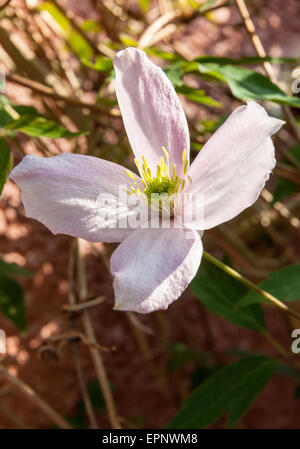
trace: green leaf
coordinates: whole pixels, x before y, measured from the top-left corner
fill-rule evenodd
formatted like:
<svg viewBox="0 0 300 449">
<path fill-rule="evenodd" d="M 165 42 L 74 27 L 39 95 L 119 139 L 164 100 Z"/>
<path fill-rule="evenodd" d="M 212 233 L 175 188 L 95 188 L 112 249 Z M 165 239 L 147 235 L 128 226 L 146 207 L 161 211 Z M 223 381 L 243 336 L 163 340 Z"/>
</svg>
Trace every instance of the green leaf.
<svg viewBox="0 0 300 449">
<path fill-rule="evenodd" d="M 207 260 L 202 260 L 200 268 L 196 276 L 190 285 L 192 291 L 199 300 L 211 311 L 221 316 L 234 324 L 253 330 L 263 332 L 265 329 L 264 316 L 261 307 L 257 304 L 241 309 L 236 310 L 236 305 L 240 299 L 248 292 L 247 288 L 228 274 L 224 272 Z"/>
<path fill-rule="evenodd" d="M 170 355 L 169 356 L 168 368 L 170 371 L 174 371 L 182 367 L 187 363 L 192 362 L 197 362 L 209 359 L 209 354 L 192 349 L 188 348 L 188 347 L 181 343 L 176 343 L 169 346 L 169 351 Z"/>
<path fill-rule="evenodd" d="M 60 27 L 64 35 L 70 46 L 79 59 L 86 58 L 84 59 L 90 60 L 93 55 L 93 50 L 90 45 L 84 37 L 73 28 L 69 20 L 63 13 L 63 12 L 50 2 L 43 2 L 39 7 L 40 10 L 43 10 L 48 12 Z"/>
<path fill-rule="evenodd" d="M 21 267 L 14 263 L 8 263 L 1 259 L 0 260 L 0 278 L 6 276 L 8 277 L 13 276 L 32 276 L 35 274 L 34 273 L 28 270 Z"/>
<path fill-rule="evenodd" d="M 300 263 L 282 268 L 271 273 L 267 279 L 259 283 L 259 287 L 264 290 L 265 290 L 282 301 L 287 301 L 285 302 L 293 301 L 300 298 Z M 254 305 L 255 303 L 268 302 L 267 300 L 263 298 L 260 294 L 254 291 L 250 291 L 238 301 L 237 306 L 241 308 L 250 306 L 248 304 Z"/>
<path fill-rule="evenodd" d="M 265 357 L 262 357 L 256 368 L 254 368 L 252 372 L 247 373 L 243 381 L 238 384 L 235 390 L 235 396 L 231 404 L 227 418 L 228 427 L 233 428 L 239 420 L 246 412 L 254 400 L 267 384 L 273 373 L 276 366 L 276 361 L 271 359 L 262 360 Z"/>
<path fill-rule="evenodd" d="M 89 19 L 87 19 L 81 24 L 81 28 L 83 31 L 92 32 L 97 32 L 101 31 L 102 28 L 101 24 L 97 21 Z"/>
<path fill-rule="evenodd" d="M 182 78 L 184 73 L 182 68 L 180 64 L 178 63 L 176 63 L 164 68 L 164 72 L 175 87 L 179 87 L 183 85 L 183 83 Z"/>
<path fill-rule="evenodd" d="M 72 132 L 50 120 L 42 116 L 30 115 L 24 115 L 18 119 L 10 122 L 6 125 L 6 129 L 16 130 L 25 134 L 29 136 L 36 137 L 59 138 L 59 137 L 70 138 L 78 136 L 85 134 L 84 132 Z"/>
<path fill-rule="evenodd" d="M 0 138 L 0 195 L 1 195 L 4 185 L 7 179 L 9 173 L 12 167 L 12 159 L 10 149 L 6 142 L 3 138 Z"/>
<path fill-rule="evenodd" d="M 255 398 L 264 387 L 271 376 L 276 365 L 276 361 L 264 356 L 250 356 L 241 359 L 230 364 L 219 370 L 203 383 L 184 401 L 183 408 L 171 421 L 166 428 L 175 429 L 183 429 L 187 428 L 192 429 L 207 427 L 218 419 L 228 411 L 228 423 L 232 428 L 236 423 L 246 412 Z"/>
<path fill-rule="evenodd" d="M 186 61 L 178 55 L 173 53 L 171 53 L 161 50 L 156 47 L 150 47 L 143 50 L 150 56 L 154 56 L 163 59 L 167 61 L 175 62 Z"/>
<path fill-rule="evenodd" d="M 292 194 L 298 191 L 298 185 L 291 181 L 287 179 L 277 176 L 276 178 L 275 185 L 273 193 L 273 197 L 272 204 L 278 201 L 283 201 L 287 197 Z M 297 161 L 300 165 L 300 145 L 296 145 L 291 147 L 288 152 L 289 156 L 293 158 L 296 163 Z M 289 165 L 291 164 L 290 160 L 286 157 L 287 155 L 286 153 L 283 159 L 284 163 Z"/>
<path fill-rule="evenodd" d="M 184 85 L 177 85 L 176 88 L 176 92 L 180 94 L 182 94 L 187 98 L 193 101 L 203 104 L 219 108 L 222 107 L 221 103 L 208 96 L 206 96 L 204 91 L 199 89 L 197 89 Z"/>
<path fill-rule="evenodd" d="M 267 100 L 282 104 L 286 104 L 295 107 L 300 108 L 300 98 L 289 96 L 262 74 L 249 69 L 232 65 L 224 65 L 213 63 L 200 62 L 198 65 L 199 72 L 202 74 L 207 75 L 224 82 L 228 85 L 233 95 L 240 100 Z"/>
<path fill-rule="evenodd" d="M 276 177 L 276 181 L 273 193 L 273 197 L 272 204 L 283 201 L 284 199 L 294 193 L 298 190 L 298 186 L 293 182 L 288 179 L 283 178 L 279 177 Z"/>
<path fill-rule="evenodd" d="M 81 61 L 83 64 L 95 70 L 102 72 L 108 72 L 112 70 L 113 68 L 113 64 L 111 59 L 106 57 L 99 56 L 98 58 L 97 56 L 95 63 L 90 62 L 89 60 L 83 59 Z"/>
<path fill-rule="evenodd" d="M 296 63 L 298 59 L 292 58 L 283 58 L 261 57 L 257 56 L 249 57 L 235 58 L 215 57 L 207 55 L 202 55 L 191 62 L 210 63 L 215 63 L 221 65 L 244 65 L 261 64 L 265 62 L 269 62 L 277 64 L 287 64 Z"/>
<path fill-rule="evenodd" d="M 0 309 L 4 315 L 12 321 L 21 332 L 24 332 L 26 327 L 25 312 L 24 302 L 23 291 L 19 284 L 13 280 L 5 277 L 0 277 Z"/>
</svg>

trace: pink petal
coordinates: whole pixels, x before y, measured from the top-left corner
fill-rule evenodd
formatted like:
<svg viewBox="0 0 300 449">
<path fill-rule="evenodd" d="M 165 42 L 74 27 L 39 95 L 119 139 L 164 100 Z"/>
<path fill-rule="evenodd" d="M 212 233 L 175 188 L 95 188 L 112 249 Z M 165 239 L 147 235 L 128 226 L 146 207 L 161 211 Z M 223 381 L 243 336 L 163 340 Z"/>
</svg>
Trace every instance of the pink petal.
<svg viewBox="0 0 300 449">
<path fill-rule="evenodd" d="M 37 219 L 47 227 L 55 234 L 61 233 L 83 238 L 90 241 L 120 242 L 133 230 L 129 229 L 118 229 L 118 223 L 113 223 L 117 206 L 124 207 L 124 216 L 129 212 L 126 205 L 120 204 L 119 195 L 119 185 L 127 186 L 132 183 L 124 168 L 116 164 L 94 157 L 67 153 L 48 158 L 42 158 L 34 156 L 26 156 L 19 165 L 15 167 L 10 176 L 18 185 L 22 192 L 22 198 L 27 216 Z M 110 194 L 109 202 L 103 204 L 103 195 Z M 103 223 L 104 213 L 110 220 L 110 225 L 115 227 L 108 227 L 108 221 Z M 140 178 L 135 175 L 138 182 Z M 124 197 L 128 196 L 124 192 Z"/>
<path fill-rule="evenodd" d="M 164 154 L 161 147 L 164 146 L 170 155 L 170 163 L 176 162 L 177 174 L 181 174 L 183 149 L 187 149 L 187 159 L 189 155 L 189 133 L 186 118 L 182 106 L 170 81 L 161 69 L 150 61 L 143 51 L 133 48 L 128 48 L 116 54 L 114 61 L 116 73 L 116 93 L 125 126 L 130 143 L 137 160 L 141 162 L 143 154 L 154 175 L 160 158 Z"/>
<path fill-rule="evenodd" d="M 187 186 L 184 193 L 202 193 L 204 203 L 204 224 L 201 229 L 208 229 L 233 218 L 255 202 L 269 177 L 271 171 L 275 165 L 274 147 L 270 136 L 279 130 L 284 122 L 278 119 L 268 116 L 264 108 L 255 102 L 251 101 L 247 105 L 238 107 L 208 141 L 202 149 L 191 166 L 188 173 L 192 179 L 192 183 Z M 194 224 L 193 228 L 197 228 L 197 223 Z"/>
<path fill-rule="evenodd" d="M 180 229 L 137 229 L 123 241 L 114 252 L 111 258 L 111 271 L 114 277 L 115 309 L 147 313 L 161 309 L 165 309 L 181 295 L 195 275 L 199 266 L 202 255 L 202 242 L 197 232 Z"/>
</svg>

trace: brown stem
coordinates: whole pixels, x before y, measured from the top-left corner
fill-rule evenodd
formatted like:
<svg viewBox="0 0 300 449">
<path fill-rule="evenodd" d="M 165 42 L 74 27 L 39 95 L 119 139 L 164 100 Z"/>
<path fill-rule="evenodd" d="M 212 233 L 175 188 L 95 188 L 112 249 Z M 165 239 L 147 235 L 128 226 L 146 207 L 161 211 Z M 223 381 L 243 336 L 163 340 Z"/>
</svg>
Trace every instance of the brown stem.
<svg viewBox="0 0 300 449">
<path fill-rule="evenodd" d="M 108 110 L 100 106 L 100 105 L 83 102 L 80 101 L 75 98 L 69 97 L 62 95 L 56 93 L 53 88 L 47 86 L 39 82 L 31 80 L 17 74 L 6 74 L 6 80 L 23 86 L 28 88 L 41 95 L 50 97 L 55 100 L 61 101 L 65 103 L 74 107 L 91 110 L 91 111 L 113 116 L 120 116 L 119 110 Z"/>
<path fill-rule="evenodd" d="M 97 349 L 90 347 L 89 349 L 93 360 L 98 380 L 101 387 L 108 413 L 109 418 L 112 428 L 119 429 L 121 428 L 118 418 L 113 396 L 110 388 L 104 364 L 101 355 Z M 83 243 L 81 239 L 77 239 L 77 263 L 79 287 L 79 301 L 85 301 L 88 297 L 88 291 L 85 268 L 85 264 L 83 250 Z M 83 312 L 83 322 L 86 334 L 90 342 L 97 346 L 97 341 L 93 325 L 91 314 L 89 309 L 85 309 Z"/>
<path fill-rule="evenodd" d="M 86 411 L 90 424 L 90 428 L 97 429 L 98 425 L 97 421 L 92 405 L 88 390 L 86 383 L 84 374 L 80 358 L 79 349 L 79 344 L 77 341 L 73 341 L 72 343 L 75 365 L 77 376 L 78 381 Z M 76 305 L 76 298 L 74 293 L 75 289 L 75 281 L 74 277 L 75 275 L 74 271 L 75 267 L 75 252 L 76 248 L 73 240 L 70 252 L 69 263 L 69 277 L 70 287 L 69 300 L 69 304 L 73 306 Z M 76 330 L 77 327 L 74 315 L 71 315 L 70 319 L 72 328 Z"/>
<path fill-rule="evenodd" d="M 36 405 L 59 427 L 65 429 L 72 429 L 72 426 L 59 414 L 50 406 L 26 383 L 10 373 L 1 363 L 0 365 L 0 372 Z"/>
</svg>

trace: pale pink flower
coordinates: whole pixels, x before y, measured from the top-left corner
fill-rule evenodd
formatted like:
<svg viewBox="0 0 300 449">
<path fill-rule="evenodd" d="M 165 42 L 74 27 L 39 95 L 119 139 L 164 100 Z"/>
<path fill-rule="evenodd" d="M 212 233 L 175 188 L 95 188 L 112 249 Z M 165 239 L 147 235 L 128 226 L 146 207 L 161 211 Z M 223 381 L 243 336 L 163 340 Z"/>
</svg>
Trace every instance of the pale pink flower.
<svg viewBox="0 0 300 449">
<path fill-rule="evenodd" d="M 111 257 L 111 271 L 114 277 L 115 309 L 148 313 L 158 309 L 165 309 L 180 296 L 197 272 L 202 256 L 202 245 L 199 230 L 203 231 L 233 218 L 256 201 L 275 164 L 274 147 L 270 136 L 282 126 L 282 121 L 268 116 L 264 108 L 252 101 L 236 109 L 204 146 L 191 166 L 189 166 L 189 131 L 184 111 L 171 83 L 162 70 L 151 62 L 143 51 L 133 48 L 129 48 L 116 54 L 114 62 L 116 73 L 116 92 L 124 123 L 141 177 L 116 164 L 94 157 L 68 153 L 48 158 L 26 156 L 12 172 L 11 177 L 21 188 L 23 201 L 27 215 L 40 221 L 55 234 L 61 233 L 83 238 L 89 241 L 121 242 Z M 202 193 L 204 201 L 204 220 L 189 223 L 189 239 L 185 238 L 186 227 L 176 228 L 115 228 L 102 225 L 103 210 L 99 205 L 99 194 L 113 194 L 126 216 L 131 210 L 119 197 L 119 185 L 127 186 L 128 192 L 146 198 L 156 189 L 152 186 L 160 186 L 162 191 L 194 194 Z M 116 214 L 107 204 L 105 210 L 108 216 Z"/>
</svg>

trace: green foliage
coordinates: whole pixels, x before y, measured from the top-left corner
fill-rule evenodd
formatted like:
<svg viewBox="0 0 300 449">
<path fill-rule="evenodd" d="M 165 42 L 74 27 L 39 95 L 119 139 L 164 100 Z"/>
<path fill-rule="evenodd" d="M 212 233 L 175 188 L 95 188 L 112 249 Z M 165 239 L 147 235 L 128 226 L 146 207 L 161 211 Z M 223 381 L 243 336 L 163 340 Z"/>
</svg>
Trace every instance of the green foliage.
<svg viewBox="0 0 300 449">
<path fill-rule="evenodd" d="M 211 106 L 219 108 L 222 107 L 221 103 L 215 100 L 209 96 L 205 95 L 205 92 L 202 90 L 190 87 L 185 85 L 181 85 L 176 87 L 176 92 L 183 95 L 190 100 L 195 102 Z"/>
<path fill-rule="evenodd" d="M 92 58 L 93 54 L 93 50 L 90 45 L 84 37 L 77 31 L 73 28 L 71 22 L 57 6 L 50 2 L 44 2 L 38 7 L 43 11 L 47 11 L 52 17 L 61 29 L 65 38 L 74 52 L 78 57 L 80 59 L 84 58 L 88 60 Z"/>
<path fill-rule="evenodd" d="M 13 263 L 8 263 L 0 259 L 0 309 L 3 314 L 12 321 L 21 332 L 25 331 L 26 325 L 25 314 L 24 297 L 22 288 L 16 281 L 10 278 L 17 276 L 32 276 L 33 273 Z"/>
<path fill-rule="evenodd" d="M 203 383 L 184 401 L 183 408 L 171 421 L 166 427 L 171 429 L 198 428 L 203 428 L 208 426 L 213 423 L 227 412 L 227 422 L 229 427 L 234 427 L 251 405 L 253 401 L 265 386 L 272 375 L 276 365 L 276 361 L 270 358 L 263 356 L 249 356 L 234 362 L 217 371 Z"/>
<path fill-rule="evenodd" d="M 76 137 L 85 134 L 84 132 L 71 132 L 62 126 L 43 116 L 33 107 L 25 105 L 13 105 L 5 96 L 0 96 L 0 126 L 8 137 L 14 136 L 16 131 L 21 132 L 32 137 L 36 137 L 59 138 L 59 137 L 70 138 Z M 5 108 L 9 105 L 21 116 L 17 119 L 14 119 Z"/>
<path fill-rule="evenodd" d="M 190 285 L 192 291 L 195 295 L 205 306 L 209 310 L 221 316 L 234 324 L 256 331 L 264 332 L 265 328 L 264 317 L 263 312 L 259 304 L 252 305 L 237 310 L 236 305 L 240 299 L 247 293 L 248 289 L 242 284 L 215 266 L 210 262 L 206 260 L 202 260 L 200 268 L 196 276 Z"/>
<path fill-rule="evenodd" d="M 295 264 L 272 272 L 266 280 L 262 281 L 259 285 L 261 289 L 265 290 L 282 301 L 293 301 L 300 298 L 300 264 Z M 239 300 L 236 306 L 242 308 L 262 302 L 268 302 L 261 295 L 254 291 L 250 291 Z"/>
<path fill-rule="evenodd" d="M 77 137 L 86 133 L 81 132 L 72 132 L 50 120 L 42 116 L 28 115 L 24 115 L 18 119 L 10 122 L 6 125 L 6 129 L 11 130 L 15 130 L 23 133 L 29 136 L 34 137 L 58 138 L 62 137 L 67 138 Z"/>
<path fill-rule="evenodd" d="M 289 96 L 267 78 L 263 75 L 247 68 L 239 67 L 235 65 L 226 65 L 214 63 L 200 62 L 198 66 L 198 69 L 201 74 L 208 75 L 213 78 L 226 83 L 229 87 L 233 96 L 241 100 L 267 100 L 282 104 L 286 104 L 300 109 L 300 98 Z"/>
<path fill-rule="evenodd" d="M 26 327 L 25 316 L 24 298 L 23 291 L 19 284 L 15 281 L 6 277 L 0 277 L 0 308 L 1 312 L 15 324 L 19 331 L 24 332 Z"/>
<path fill-rule="evenodd" d="M 282 201 L 288 196 L 299 190 L 299 186 L 290 180 L 277 176 L 275 180 L 275 185 L 273 193 L 273 205 L 277 201 Z M 288 154 L 291 157 L 300 165 L 300 145 L 296 145 L 289 149 Z M 290 163 L 289 159 L 286 157 L 283 158 L 284 163 L 289 165 Z"/>
<path fill-rule="evenodd" d="M 10 149 L 6 142 L 3 138 L 0 138 L 0 196 L 9 173 L 12 167 L 12 158 L 11 154 Z"/>
<path fill-rule="evenodd" d="M 192 349 L 189 348 L 185 345 L 181 343 L 176 343 L 169 346 L 169 359 L 168 368 L 170 371 L 174 371 L 182 367 L 187 363 L 192 362 L 198 362 L 206 360 L 209 358 L 209 354 Z"/>
<path fill-rule="evenodd" d="M 96 59 L 95 63 L 90 62 L 90 61 L 83 58 L 81 61 L 83 64 L 98 71 L 103 72 L 110 72 L 113 68 L 113 64 L 112 59 L 102 56 L 98 56 Z"/>
</svg>

